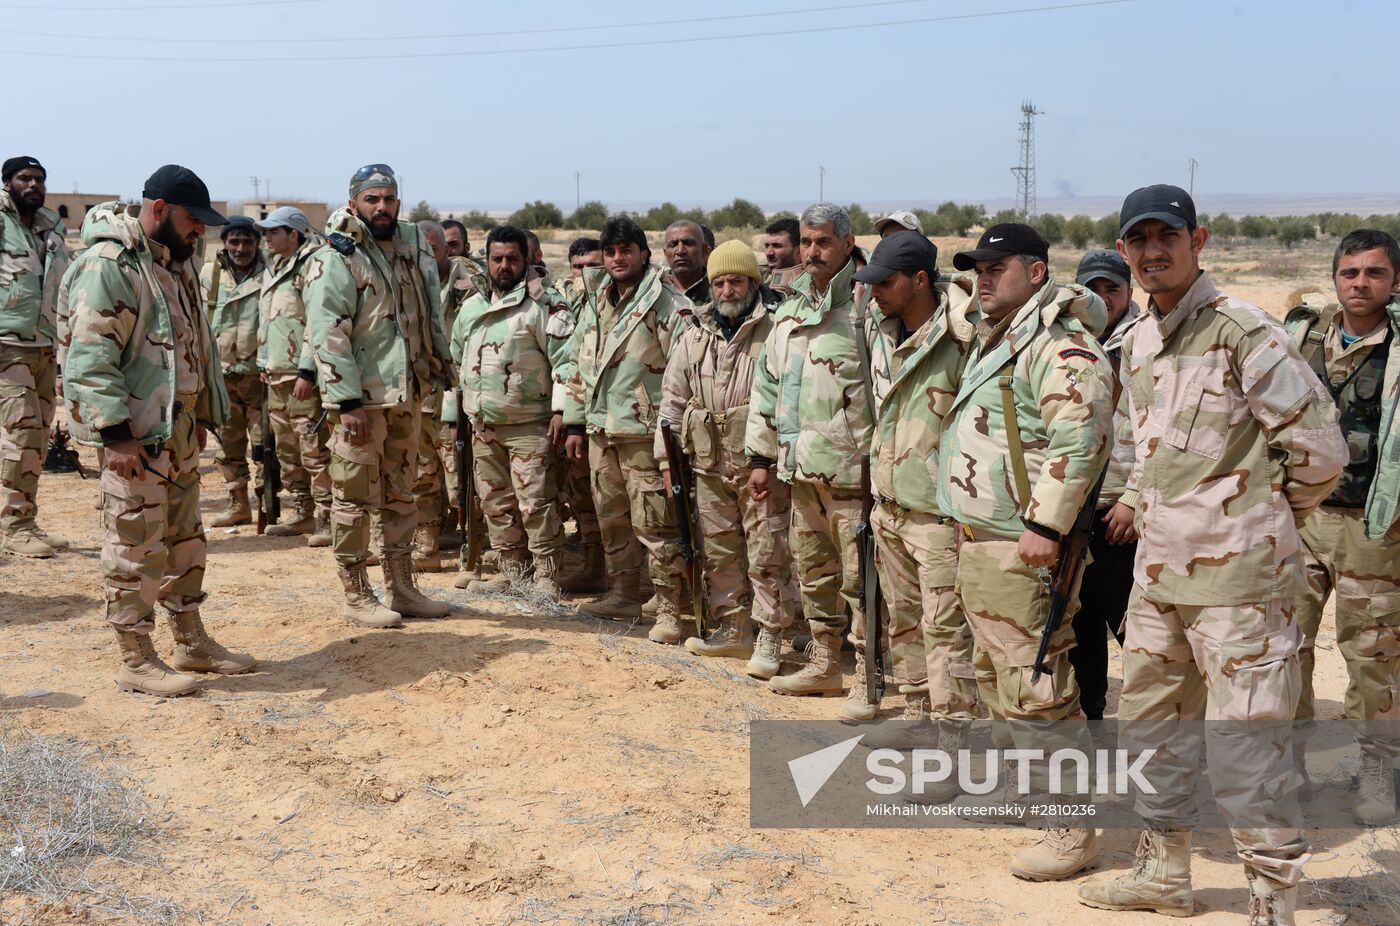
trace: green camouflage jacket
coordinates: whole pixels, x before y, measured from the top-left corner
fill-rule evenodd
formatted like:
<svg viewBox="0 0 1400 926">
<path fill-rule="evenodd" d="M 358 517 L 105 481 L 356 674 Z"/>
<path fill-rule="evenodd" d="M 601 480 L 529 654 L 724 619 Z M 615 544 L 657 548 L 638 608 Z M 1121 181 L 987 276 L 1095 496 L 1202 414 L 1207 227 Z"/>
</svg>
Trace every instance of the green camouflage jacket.
<svg viewBox="0 0 1400 926">
<path fill-rule="evenodd" d="M 1140 536 L 1134 578 L 1147 600 L 1172 604 L 1223 606 L 1293 598 L 1305 588 L 1297 526 L 1329 495 L 1348 457 L 1334 405 L 1279 323 L 1257 307 L 1219 293 L 1204 271 L 1172 312 L 1163 319 L 1153 302 L 1124 342 L 1121 375 L 1128 396 L 1137 454 L 1122 502 L 1134 507 Z"/>
<path fill-rule="evenodd" d="M 557 375 L 556 408 L 563 408 L 565 424 L 614 437 L 651 439 L 657 424 L 663 374 L 676 338 L 692 311 L 691 303 L 664 280 L 655 266 L 648 267 L 632 295 L 617 309 L 610 307 L 605 296 L 612 280 L 604 268 L 588 268 L 583 279 L 586 295 L 562 371 Z"/>
<path fill-rule="evenodd" d="M 60 290 L 58 314 L 67 321 L 62 349 L 66 355 L 64 390 L 73 437 L 81 442 L 96 445 L 103 443 L 101 430 L 126 424 L 132 436 L 146 444 L 168 440 L 175 415 L 177 348 L 169 303 L 154 273 L 154 260 L 167 260 L 168 250 L 147 239 L 135 214 L 118 201 L 95 206 L 86 215 L 81 234 L 86 248 L 67 271 Z M 218 427 L 227 416 L 228 401 L 206 312 L 196 310 L 193 352 L 203 357 L 204 387 L 198 392 L 194 411 L 197 421 L 209 430 Z M 202 295 L 194 269 L 186 262 L 173 269 L 202 310 Z"/>
<path fill-rule="evenodd" d="M 0 343 L 25 346 L 53 346 L 57 340 L 56 308 L 59 286 L 72 258 L 65 241 L 66 230 L 57 213 L 43 206 L 37 211 L 32 229 L 23 223 L 9 193 L 0 189 Z"/>
<path fill-rule="evenodd" d="M 1367 495 L 1365 510 L 1366 537 L 1378 541 L 1400 524 L 1400 430 L 1396 426 L 1396 410 L 1400 400 L 1400 298 L 1393 298 L 1387 307 L 1386 311 L 1391 334 L 1381 395 L 1382 414 L 1379 446 L 1377 450 L 1375 474 Z M 1310 301 L 1290 310 L 1284 324 L 1297 345 L 1312 329 L 1317 329 L 1320 340 L 1325 343 L 1331 340 L 1333 328 L 1340 323 L 1335 317 L 1340 311 L 1340 306 L 1319 310 L 1318 306 Z M 1332 372 L 1333 368 L 1330 362 L 1327 369 Z"/>
<path fill-rule="evenodd" d="M 328 245 L 317 250 L 308 261 L 304 298 L 323 402 L 336 408 L 387 407 L 422 398 L 432 381 L 451 385 L 450 348 L 443 329 L 436 262 L 414 223 L 401 221 L 388 249 L 374 239 L 358 217 L 346 208 L 335 211 L 326 222 Z M 349 238 L 353 247 L 347 255 L 335 248 L 333 234 Z"/>
<path fill-rule="evenodd" d="M 458 313 L 451 346 L 453 359 L 458 365 L 463 405 L 474 423 L 492 425 L 546 422 L 552 415 L 553 367 L 561 362 L 574 329 L 574 318 L 564 297 L 546 285 L 532 269 L 523 282 L 504 295 L 475 292 Z"/>
<path fill-rule="evenodd" d="M 300 370 L 316 371 L 314 354 L 307 336 L 306 306 L 303 296 L 311 256 L 323 243 L 309 236 L 295 253 L 287 257 L 274 256 L 264 271 L 259 308 L 258 367 L 274 377 L 296 374 Z"/>
<path fill-rule="evenodd" d="M 247 274 L 240 283 L 236 281 L 231 261 L 221 249 L 213 259 L 205 263 L 200 273 L 200 283 L 216 340 L 224 375 L 257 372 L 259 344 L 259 310 L 264 270 L 267 264 L 260 248 Z M 218 293 L 211 292 L 213 269 L 217 261 L 220 266 Z"/>
<path fill-rule="evenodd" d="M 941 305 L 929 320 L 900 344 L 901 319 L 872 314 L 872 371 L 878 418 L 872 442 L 872 476 L 875 494 L 914 511 L 940 515 L 935 486 L 938 475 L 938 451 L 943 422 L 957 394 L 978 311 L 974 276 L 961 274 L 937 282 Z"/>
<path fill-rule="evenodd" d="M 792 295 L 780 304 L 755 371 L 745 445 L 750 460 L 772 462 L 777 476 L 785 482 L 811 482 L 842 489 L 860 489 L 860 458 L 869 451 L 873 428 L 857 337 L 862 337 L 853 299 L 854 262 L 849 261 L 832 279 L 825 293 L 816 294 L 809 273 L 792 281 Z"/>
<path fill-rule="evenodd" d="M 460 310 L 472 296 L 479 292 L 489 293 L 490 289 L 488 277 L 483 267 L 470 258 L 463 256 L 448 257 L 449 267 L 447 278 L 441 282 L 440 297 L 444 330 L 450 342 L 453 336 L 453 324 Z"/>
<path fill-rule="evenodd" d="M 952 409 L 945 422 L 939 465 L 938 496 L 941 510 L 977 530 L 1007 540 L 1017 540 L 1025 528 L 1022 517 L 1063 534 L 1069 531 L 1109 456 L 1112 412 L 1112 370 L 1094 334 L 1106 322 L 1106 308 L 1097 295 L 1077 284 L 1057 284 L 1052 278 L 1012 317 L 1000 338 L 987 340 L 992 324 L 982 319 Z M 1030 498 L 1020 499 L 1009 450 L 1000 380 L 1009 368 Z"/>
</svg>

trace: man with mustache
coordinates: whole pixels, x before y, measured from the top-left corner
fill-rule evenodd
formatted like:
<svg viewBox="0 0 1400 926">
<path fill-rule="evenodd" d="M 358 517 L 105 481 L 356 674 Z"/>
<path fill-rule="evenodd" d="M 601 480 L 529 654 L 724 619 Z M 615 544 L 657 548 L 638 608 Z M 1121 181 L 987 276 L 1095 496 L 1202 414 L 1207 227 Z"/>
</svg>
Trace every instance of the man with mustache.
<svg viewBox="0 0 1400 926">
<path fill-rule="evenodd" d="M 778 672 L 781 633 L 791 622 L 796 598 L 786 540 L 789 517 L 789 497 L 786 484 L 775 484 L 764 501 L 752 498 L 747 491 L 749 470 L 743 450 L 756 354 L 771 329 L 776 297 L 761 286 L 758 264 L 748 244 L 735 240 L 720 244 L 709 256 L 707 273 L 714 300 L 697 311 L 672 353 L 663 381 L 660 420 L 669 422 L 680 437 L 694 473 L 696 506 L 705 555 L 704 570 L 711 616 L 718 624 L 707 640 L 691 636 L 684 644 L 689 652 L 707 656 L 751 657 L 746 670 L 751 676 L 767 680 Z M 663 468 L 669 492 L 673 476 L 668 470 L 665 445 L 658 426 L 655 453 Z M 751 618 L 760 628 L 755 646 Z"/>
<path fill-rule="evenodd" d="M 702 226 L 690 220 L 681 219 L 673 223 L 666 229 L 663 248 L 671 279 L 695 307 L 710 302 L 710 285 L 706 271 L 707 261 L 712 248 Z"/>
<path fill-rule="evenodd" d="M 110 202 L 93 207 L 85 217 L 81 236 L 87 247 L 65 275 L 58 313 L 67 319 L 64 388 L 73 437 L 105 451 L 101 480 L 106 537 L 102 553 L 107 619 L 116 631 L 123 663 L 116 680 L 121 690 L 160 696 L 183 695 L 195 689 L 195 680 L 181 672 L 240 673 L 255 667 L 254 658 L 229 652 L 208 636 L 201 619 L 207 546 L 200 515 L 199 457 L 209 430 L 223 423 L 229 408 L 216 346 L 204 309 L 203 293 L 190 259 L 208 224 L 223 225 L 227 220 L 211 208 L 207 186 L 188 168 L 167 164 L 146 180 L 139 207 Z M 175 646 L 171 666 L 160 660 L 150 639 L 157 600 L 169 615 Z"/>
<path fill-rule="evenodd" d="M 0 192 L 0 548 L 25 557 L 48 558 L 68 547 L 67 542 L 40 529 L 37 524 L 37 490 L 55 405 L 57 320 L 56 305 L 59 286 L 70 260 L 62 219 L 45 205 L 47 171 L 36 158 L 20 156 L 7 159 L 0 170 L 4 190 Z"/>
<path fill-rule="evenodd" d="M 348 205 L 332 214 L 325 225 L 329 243 L 310 258 L 305 295 L 309 330 L 323 402 L 331 411 L 332 543 L 345 596 L 344 618 L 360 626 L 399 627 L 402 617 L 442 618 L 452 611 L 447 603 L 426 598 L 416 585 L 410 554 L 418 516 L 412 485 L 416 476 L 421 408 L 425 396 L 450 382 L 451 362 L 443 328 L 433 256 L 413 223 L 401 222 L 397 180 L 388 165 L 370 163 L 351 175 Z M 384 605 L 375 597 L 367 576 L 371 510 L 380 512 L 386 597 Z"/>
</svg>

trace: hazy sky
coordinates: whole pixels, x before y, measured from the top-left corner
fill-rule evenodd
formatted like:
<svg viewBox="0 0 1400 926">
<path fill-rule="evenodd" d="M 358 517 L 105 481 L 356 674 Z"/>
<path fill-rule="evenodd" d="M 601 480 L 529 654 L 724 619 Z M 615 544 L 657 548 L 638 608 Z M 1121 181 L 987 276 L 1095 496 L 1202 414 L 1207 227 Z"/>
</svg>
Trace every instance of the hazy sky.
<svg viewBox="0 0 1400 926">
<path fill-rule="evenodd" d="M 828 198 L 844 202 L 980 200 L 1013 196 L 1019 107 L 1028 97 L 1045 113 L 1036 120 L 1040 197 L 1113 195 L 1152 181 L 1186 183 L 1188 158 L 1199 160 L 1197 199 L 1216 193 L 1396 192 L 1400 134 L 1393 107 L 1399 4 L 1378 0 L 1129 0 L 1082 7 L 1073 0 L 705 0 L 697 3 L 384 0 L 0 0 L 6 24 L 3 55 L 12 76 L 5 154 L 32 153 L 48 166 L 51 189 L 136 194 L 153 167 L 176 161 L 197 170 L 217 198 L 248 198 L 253 175 L 270 179 L 274 198 L 341 199 L 350 173 L 364 163 L 386 161 L 402 176 L 404 199 L 490 208 L 542 197 L 572 210 L 577 169 L 584 197 L 623 207 L 662 201 L 713 206 L 739 194 L 766 206 L 814 200 L 824 165 Z M 1056 5 L 1076 8 L 914 22 Z"/>
</svg>

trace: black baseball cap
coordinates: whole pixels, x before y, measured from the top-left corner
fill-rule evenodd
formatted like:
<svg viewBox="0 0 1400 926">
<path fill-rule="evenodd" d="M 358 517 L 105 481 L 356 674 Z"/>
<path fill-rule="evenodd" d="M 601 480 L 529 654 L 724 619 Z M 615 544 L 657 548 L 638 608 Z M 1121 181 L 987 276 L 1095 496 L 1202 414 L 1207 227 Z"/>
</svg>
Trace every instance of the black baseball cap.
<svg viewBox="0 0 1400 926">
<path fill-rule="evenodd" d="M 997 259 L 1015 255 L 1025 255 L 1048 261 L 1048 241 L 1031 226 L 1020 223 L 1001 223 L 986 229 L 974 250 L 955 253 L 953 260 L 954 267 L 961 271 L 973 270 L 977 262 Z"/>
<path fill-rule="evenodd" d="M 260 239 L 262 235 L 262 231 L 250 216 L 243 215 L 236 215 L 228 218 L 226 223 L 220 233 L 220 239 L 226 239 L 233 231 L 242 231 Z"/>
<path fill-rule="evenodd" d="M 1119 238 L 1123 238 L 1134 225 L 1143 220 L 1154 219 L 1162 221 L 1174 228 L 1194 228 L 1198 225 L 1195 204 L 1187 191 L 1175 185 L 1158 184 L 1137 189 L 1127 196 L 1120 211 L 1119 218 L 1120 225 Z"/>
<path fill-rule="evenodd" d="M 1108 279 L 1120 285 L 1128 285 L 1130 278 L 1130 271 L 1124 258 L 1113 250 L 1102 249 L 1087 252 L 1081 260 L 1076 273 L 1076 282 L 1081 285 L 1086 285 L 1094 279 Z"/>
<path fill-rule="evenodd" d="M 31 156 L 17 156 L 6 159 L 0 167 L 0 182 L 8 183 L 15 174 L 24 169 L 33 168 L 39 170 L 47 179 L 47 171 L 39 161 Z"/>
<path fill-rule="evenodd" d="M 912 274 L 923 270 L 932 280 L 936 277 L 937 247 L 921 234 L 913 231 L 900 231 L 882 238 L 875 248 L 866 266 L 854 273 L 855 280 L 870 284 L 880 283 L 899 270 Z"/>
<path fill-rule="evenodd" d="M 199 221 L 207 225 L 225 225 L 229 220 L 212 208 L 207 186 L 194 172 L 185 167 L 177 165 L 165 165 L 158 169 L 146 180 L 142 194 L 143 199 L 160 200 L 184 207 Z"/>
</svg>

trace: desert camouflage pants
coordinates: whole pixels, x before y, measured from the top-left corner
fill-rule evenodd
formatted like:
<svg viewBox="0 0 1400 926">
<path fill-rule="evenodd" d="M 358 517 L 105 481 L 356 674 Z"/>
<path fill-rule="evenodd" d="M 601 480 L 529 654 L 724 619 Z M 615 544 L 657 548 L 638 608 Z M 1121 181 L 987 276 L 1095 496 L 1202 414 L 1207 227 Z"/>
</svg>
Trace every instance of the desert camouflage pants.
<svg viewBox="0 0 1400 926">
<path fill-rule="evenodd" d="M 444 390 L 440 384 L 433 384 L 421 402 L 419 422 L 419 442 L 417 458 L 417 474 L 412 487 L 418 511 L 418 524 L 438 523 L 443 515 L 443 503 L 445 487 L 444 477 L 445 471 L 441 457 L 440 434 Z"/>
<path fill-rule="evenodd" d="M 264 386 L 257 373 L 225 374 L 225 385 L 229 401 L 228 417 L 215 433 L 218 449 L 215 455 L 216 462 L 225 482 L 231 491 L 239 491 L 248 488 L 250 476 L 249 453 L 250 442 L 256 444 L 262 440 L 261 418 Z M 262 476 L 260 472 L 256 478 L 260 485 Z"/>
<path fill-rule="evenodd" d="M 598 518 L 591 490 L 589 465 L 587 460 L 571 461 L 562 452 L 557 456 L 556 470 L 562 519 L 565 506 L 576 524 L 580 540 L 585 544 L 600 544 L 602 541 Z"/>
<path fill-rule="evenodd" d="M 651 582 L 660 593 L 674 597 L 681 594 L 682 563 L 678 535 L 650 438 L 614 440 L 601 433 L 589 433 L 588 440 L 591 484 L 608 571 L 612 575 L 640 572 L 642 547 L 648 552 Z"/>
<path fill-rule="evenodd" d="M 491 548 L 500 553 L 523 553 L 526 548 L 536 557 L 556 558 L 562 552 L 562 531 L 555 478 L 556 449 L 547 436 L 545 422 L 515 425 L 478 425 L 473 428 L 473 464 L 475 483 L 490 536 Z"/>
<path fill-rule="evenodd" d="M 864 617 L 859 598 L 858 577 L 859 561 L 856 544 L 856 526 L 862 509 L 862 494 L 857 490 L 843 490 L 806 482 L 794 482 L 790 488 L 792 510 L 789 540 L 799 589 L 812 636 L 816 639 L 840 634 L 848 628 L 846 615 L 849 608 L 851 639 L 858 650 L 864 648 Z M 770 487 L 777 481 L 772 477 Z"/>
<path fill-rule="evenodd" d="M 727 465 L 725 475 L 696 473 L 694 477 L 697 514 L 703 539 L 705 574 L 710 611 L 716 620 L 741 621 L 751 618 L 770 630 L 778 631 L 790 626 L 797 592 L 793 580 L 787 538 L 790 521 L 790 490 L 788 484 L 775 480 L 770 483 L 771 490 L 765 502 L 754 502 L 747 490 L 749 468 L 735 461 Z"/>
<path fill-rule="evenodd" d="M 972 664 L 974 639 L 955 592 L 957 561 L 954 524 L 936 516 L 911 510 L 886 500 L 873 509 L 872 522 L 883 595 L 889 611 L 889 645 L 891 673 L 904 693 L 928 692 L 931 714 L 936 718 L 971 721 L 976 718 L 977 688 Z"/>
<path fill-rule="evenodd" d="M 205 598 L 203 588 L 207 546 L 200 513 L 199 451 L 193 412 L 194 397 L 181 398 L 182 409 L 173 422 L 171 436 L 156 453 L 148 446 L 149 465 L 160 474 L 144 471 L 129 481 L 104 468 L 100 477 L 105 535 L 101 556 L 107 620 L 118 627 L 149 633 L 154 626 L 153 613 L 157 601 L 172 614 L 197 609 Z"/>
<path fill-rule="evenodd" d="M 18 347 L 0 344 L 0 530 L 7 532 L 35 524 L 38 485 L 55 407 L 56 362 L 53 349 L 49 347 Z"/>
<path fill-rule="evenodd" d="M 382 536 L 382 551 L 385 557 L 409 553 L 417 521 L 417 509 L 412 491 L 418 456 L 420 411 L 416 402 L 405 402 L 389 408 L 366 409 L 370 432 L 365 444 L 356 447 L 345 440 L 337 412 L 332 410 L 329 471 L 332 485 L 332 545 L 338 565 L 352 568 L 368 557 L 371 529 L 371 514 L 377 512 Z"/>
<path fill-rule="evenodd" d="M 973 665 L 979 695 L 991 717 L 993 739 L 1000 748 L 1041 749 L 1047 756 L 1060 749 L 1093 749 L 1080 706 L 1077 683 L 1067 656 L 1075 640 L 1071 621 L 1077 608 L 1077 590 L 1045 656 L 1049 671 L 1032 683 L 1036 654 L 1049 612 L 1050 596 L 1040 570 L 1024 564 L 1018 555 L 1017 541 L 963 539 L 958 556 L 955 587 L 975 640 Z M 1047 765 L 1042 762 L 1031 763 L 1031 785 L 1039 794 L 1047 788 Z"/>
<path fill-rule="evenodd" d="M 330 454 L 327 445 L 329 434 L 328 419 L 322 422 L 323 406 L 316 390 L 307 400 L 296 399 L 293 393 L 295 380 L 268 385 L 269 422 L 274 435 L 283 485 L 290 498 L 304 505 L 314 502 L 315 510 L 328 511 L 331 504 Z M 321 420 L 320 429 L 308 433 L 308 429 Z"/>
<path fill-rule="evenodd" d="M 1237 851 L 1245 865 L 1281 883 L 1298 883 L 1308 847 L 1294 790 L 1291 725 L 1301 685 L 1297 651 L 1301 635 L 1291 601 L 1277 600 L 1256 604 L 1209 607 L 1160 603 L 1145 599 L 1141 585 L 1135 587 L 1128 606 L 1123 654 L 1124 682 L 1119 705 L 1120 745 L 1133 752 L 1150 747 L 1158 752 L 1143 774 L 1158 793 L 1138 792 L 1135 808 L 1153 827 L 1190 828 L 1197 822 L 1196 785 L 1203 739 L 1216 803 L 1231 827 Z"/>
<path fill-rule="evenodd" d="M 1309 517 L 1301 532 L 1308 588 L 1298 605 L 1298 622 L 1305 636 L 1299 654 L 1302 680 L 1296 718 L 1306 722 L 1314 718 L 1313 692 L 1314 646 L 1326 600 L 1335 591 L 1336 642 L 1350 675 L 1344 701 L 1345 716 L 1356 724 L 1361 746 L 1393 760 L 1400 757 L 1400 736 L 1396 735 L 1400 720 L 1400 536 L 1392 534 L 1380 540 L 1366 539 L 1363 510 L 1322 506 Z"/>
</svg>

